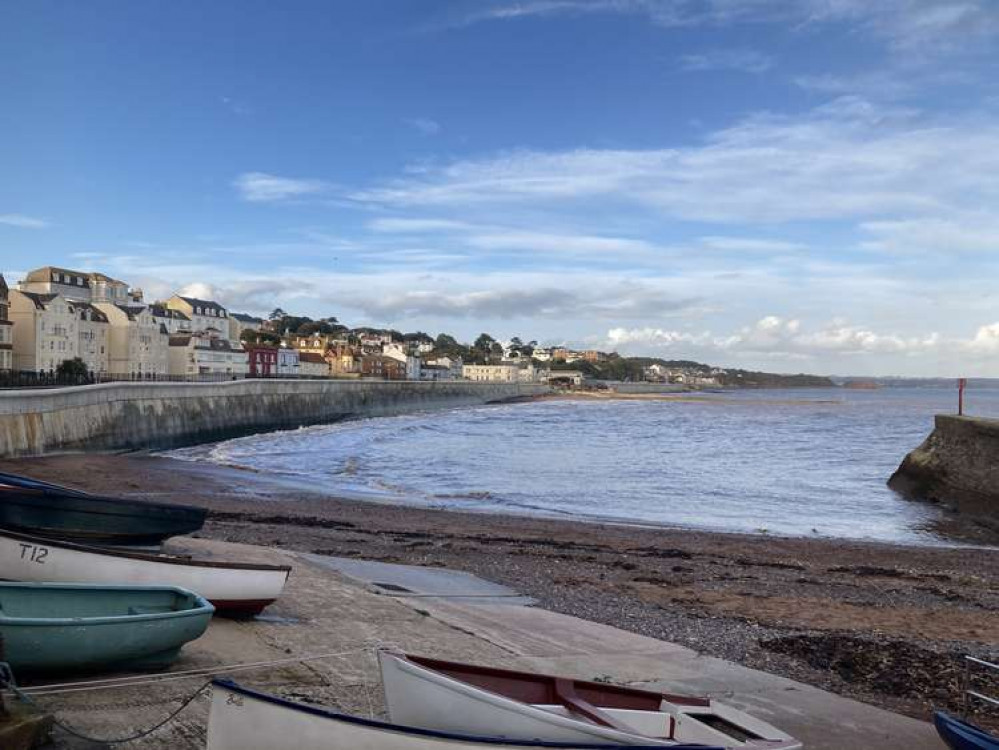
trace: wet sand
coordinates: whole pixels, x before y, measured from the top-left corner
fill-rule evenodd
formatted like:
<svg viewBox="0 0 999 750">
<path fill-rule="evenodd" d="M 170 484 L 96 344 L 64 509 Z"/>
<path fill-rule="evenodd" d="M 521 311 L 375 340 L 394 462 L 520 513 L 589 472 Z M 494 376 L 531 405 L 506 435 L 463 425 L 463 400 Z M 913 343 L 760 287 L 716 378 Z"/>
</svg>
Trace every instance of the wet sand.
<svg viewBox="0 0 999 750">
<path fill-rule="evenodd" d="M 338 498 L 252 472 L 140 455 L 71 455 L 0 461 L 0 469 L 95 491 L 157 501 L 186 502 L 212 510 L 200 536 L 325 554 L 460 569 L 511 586 L 538 599 L 541 606 L 687 646 L 708 654 L 779 674 L 924 719 L 933 706 L 960 709 L 961 654 L 995 655 L 999 636 L 999 550 L 967 547 L 917 547 L 835 540 L 787 538 L 625 526 L 386 505 Z"/>
</svg>

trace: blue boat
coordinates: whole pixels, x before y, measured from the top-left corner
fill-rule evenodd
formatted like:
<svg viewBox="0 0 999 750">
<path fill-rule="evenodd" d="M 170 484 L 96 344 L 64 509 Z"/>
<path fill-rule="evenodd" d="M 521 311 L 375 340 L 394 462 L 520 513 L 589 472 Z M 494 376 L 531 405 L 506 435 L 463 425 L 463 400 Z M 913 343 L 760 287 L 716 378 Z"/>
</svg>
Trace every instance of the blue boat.
<svg viewBox="0 0 999 750">
<path fill-rule="evenodd" d="M 934 716 L 934 723 L 938 733 L 951 750 L 999 750 L 999 738 L 992 734 L 985 731 L 966 721 L 957 718 L 941 711 L 935 711 Z"/>
<path fill-rule="evenodd" d="M 206 509 L 182 505 L 147 502 L 95 495 L 17 475 L 0 473 L 0 528 L 62 540 L 101 545 L 148 546 L 161 544 L 168 537 L 191 533 L 202 528 L 207 513 Z"/>
<path fill-rule="evenodd" d="M 3 647 L 3 660 L 9 663 L 15 674 L 103 669 L 159 669 L 173 662 L 184 644 L 199 637 L 205 632 L 215 608 L 199 595 L 179 587 L 35 583 L 0 583 L 0 636 Z"/>
</svg>

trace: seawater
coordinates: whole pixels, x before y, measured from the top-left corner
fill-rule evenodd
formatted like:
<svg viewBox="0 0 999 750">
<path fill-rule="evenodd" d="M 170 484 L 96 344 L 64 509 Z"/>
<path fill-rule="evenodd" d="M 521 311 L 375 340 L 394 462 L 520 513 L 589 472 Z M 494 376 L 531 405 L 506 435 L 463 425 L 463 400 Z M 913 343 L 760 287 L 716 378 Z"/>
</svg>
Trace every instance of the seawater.
<svg viewBox="0 0 999 750">
<path fill-rule="evenodd" d="M 336 495 L 424 506 L 669 525 L 713 530 L 879 540 L 899 543 L 940 544 L 931 529 L 940 512 L 936 507 L 905 500 L 887 488 L 886 481 L 905 455 L 929 434 L 935 413 L 955 411 L 956 390 L 940 388 L 888 388 L 874 391 L 835 389 L 749 391 L 662 400 L 565 400 L 491 406 L 354 421 L 259 435 L 171 452 L 174 457 L 245 467 L 301 480 L 316 489 Z M 999 390 L 969 392 L 966 403 L 971 414 L 999 417 Z"/>
</svg>

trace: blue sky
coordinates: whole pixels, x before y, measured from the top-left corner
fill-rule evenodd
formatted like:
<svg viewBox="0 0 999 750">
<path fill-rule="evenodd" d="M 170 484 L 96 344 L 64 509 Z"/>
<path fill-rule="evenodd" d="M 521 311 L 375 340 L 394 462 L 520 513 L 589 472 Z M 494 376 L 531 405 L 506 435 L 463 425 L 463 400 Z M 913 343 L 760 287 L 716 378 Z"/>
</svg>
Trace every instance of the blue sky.
<svg viewBox="0 0 999 750">
<path fill-rule="evenodd" d="M 264 314 L 277 305 L 303 314 L 474 338 L 479 332 L 779 371 L 935 375 L 999 375 L 999 120 L 999 6 L 991 0 L 568 0 L 296 2 L 7 2 L 0 7 L 0 268 L 12 281 L 29 268 L 51 264 L 111 273 L 159 297 L 178 289 L 215 297 L 235 310 Z"/>
</svg>

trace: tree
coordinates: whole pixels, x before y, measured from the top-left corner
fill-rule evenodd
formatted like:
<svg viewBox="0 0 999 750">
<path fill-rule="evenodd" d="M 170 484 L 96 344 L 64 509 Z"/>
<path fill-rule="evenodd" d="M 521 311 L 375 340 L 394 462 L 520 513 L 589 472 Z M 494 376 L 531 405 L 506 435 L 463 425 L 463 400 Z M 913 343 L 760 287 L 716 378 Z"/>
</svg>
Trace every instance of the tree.
<svg viewBox="0 0 999 750">
<path fill-rule="evenodd" d="M 287 316 L 287 313 L 282 309 L 278 307 L 273 310 L 268 317 L 269 320 L 274 321 L 279 320 Z"/>
<path fill-rule="evenodd" d="M 56 372 L 57 378 L 64 381 L 74 382 L 78 382 L 89 378 L 89 371 L 83 360 L 76 356 L 75 358 L 62 361 L 57 367 Z"/>
</svg>

